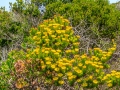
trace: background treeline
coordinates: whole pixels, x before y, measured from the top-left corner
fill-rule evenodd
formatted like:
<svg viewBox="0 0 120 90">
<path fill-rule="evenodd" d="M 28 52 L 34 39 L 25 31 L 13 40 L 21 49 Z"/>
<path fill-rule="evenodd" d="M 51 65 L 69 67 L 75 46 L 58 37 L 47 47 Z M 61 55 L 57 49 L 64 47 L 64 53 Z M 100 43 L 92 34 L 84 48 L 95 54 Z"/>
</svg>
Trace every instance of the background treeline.
<svg viewBox="0 0 120 90">
<path fill-rule="evenodd" d="M 74 35 L 76 35 L 80 36 L 79 40 L 80 44 L 79 49 L 79 53 L 80 55 L 85 54 L 83 53 L 89 54 L 89 49 L 92 49 L 96 47 L 100 48 L 103 50 L 107 50 L 111 47 L 112 47 L 113 42 L 112 42 L 114 38 L 114 40 L 117 44 L 117 49 L 115 53 L 113 54 L 112 58 L 108 63 L 112 65 L 111 69 L 115 68 L 113 63 L 116 63 L 116 67 L 117 66 L 119 57 L 120 57 L 119 53 L 120 51 L 119 46 L 120 48 L 120 37 L 119 39 L 120 33 L 120 15 L 119 2 L 115 4 L 110 4 L 108 0 L 16 0 L 16 2 L 14 3 L 10 3 L 10 11 L 5 11 L 5 8 L 1 8 L 0 11 L 0 55 L 1 65 L 4 60 L 5 63 L 8 59 L 8 63 L 12 56 L 12 54 L 9 58 L 8 53 L 14 50 L 18 51 L 22 50 L 27 53 L 27 49 L 31 48 L 34 49 L 34 44 L 29 42 L 31 40 L 31 36 L 30 32 L 31 28 L 35 28 L 42 24 L 45 20 L 50 20 L 54 18 L 54 16 L 62 16 L 62 17 L 67 19 L 70 21 L 70 25 L 74 31 Z M 7 80 L 3 82 L 3 86 L 7 81 L 8 84 Z M 116 69 L 117 70 L 119 70 L 118 66 Z M 62 29 L 66 29 L 64 26 Z M 106 72 L 109 71 L 110 70 L 106 70 Z M 1 81 L 3 80 L 1 76 Z M 114 62 L 111 61 L 115 60 L 114 61 Z M 12 63 L 12 58 L 11 61 Z M 2 72 L 5 70 L 1 71 Z M 14 89 L 14 84 L 13 87 Z"/>
</svg>

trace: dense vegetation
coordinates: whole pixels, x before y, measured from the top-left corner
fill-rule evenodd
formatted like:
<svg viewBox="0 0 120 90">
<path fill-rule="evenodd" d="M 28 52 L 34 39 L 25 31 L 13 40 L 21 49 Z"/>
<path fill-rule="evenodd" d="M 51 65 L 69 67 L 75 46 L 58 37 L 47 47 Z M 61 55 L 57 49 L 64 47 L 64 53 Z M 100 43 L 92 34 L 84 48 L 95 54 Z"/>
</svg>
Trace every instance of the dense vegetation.
<svg viewBox="0 0 120 90">
<path fill-rule="evenodd" d="M 103 90 L 112 88 L 113 89 L 119 89 L 120 85 L 120 73 L 118 67 L 114 70 L 110 62 L 113 58 L 115 52 L 119 52 L 118 45 L 120 28 L 120 24 L 119 20 L 120 16 L 120 11 L 116 8 L 115 4 L 111 4 L 106 0 L 45 0 L 16 0 L 15 4 L 10 3 L 11 8 L 11 12 L 5 11 L 5 7 L 0 9 L 0 45 L 1 53 L 0 80 L 0 89 L 3 90 L 45 90 L 43 89 L 50 90 L 56 90 L 59 88 L 67 90 L 78 90 L 79 88 L 84 89 L 94 89 L 99 90 L 97 89 Z M 40 11 L 40 7 L 44 4 L 46 7 L 44 11 Z M 117 60 L 120 59 L 116 57 Z"/>
<path fill-rule="evenodd" d="M 117 30 L 118 32 L 120 27 L 119 23 L 119 19 L 120 15 L 118 11 L 119 10 L 115 10 L 115 6 L 111 4 L 111 5 L 109 4 L 107 0 L 74 0 L 68 3 L 65 3 L 61 1 L 55 2 L 47 5 L 46 8 L 46 12 L 44 18 L 49 18 L 55 14 L 59 14 L 65 17 L 66 18 L 70 19 L 72 26 L 74 26 L 79 25 L 82 20 L 86 22 L 87 24 L 85 26 L 86 28 L 90 28 L 91 30 L 91 32 L 96 33 L 97 36 L 113 38 L 116 36 Z"/>
</svg>

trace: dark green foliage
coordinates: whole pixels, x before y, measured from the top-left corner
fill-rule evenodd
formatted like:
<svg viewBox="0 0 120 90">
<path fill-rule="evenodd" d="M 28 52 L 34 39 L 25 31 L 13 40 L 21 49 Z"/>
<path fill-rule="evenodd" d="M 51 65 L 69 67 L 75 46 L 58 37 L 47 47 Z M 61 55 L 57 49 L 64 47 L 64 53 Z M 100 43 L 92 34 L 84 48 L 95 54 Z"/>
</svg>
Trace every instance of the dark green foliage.
<svg viewBox="0 0 120 90">
<path fill-rule="evenodd" d="M 2 39 L 1 38 L 0 45 L 1 47 L 8 46 L 11 44 L 12 40 Z"/>
<path fill-rule="evenodd" d="M 49 18 L 56 14 L 59 14 L 71 20 L 72 25 L 75 26 L 79 25 L 81 21 L 82 20 L 83 20 L 87 23 L 86 27 L 90 27 L 92 31 L 94 31 L 93 28 L 97 28 L 97 31 L 94 32 L 97 32 L 98 30 L 99 36 L 103 37 L 114 38 L 115 38 L 116 34 L 120 30 L 120 26 L 119 19 L 120 15 L 118 10 L 116 10 L 114 5 L 109 4 L 108 0 L 74 0 L 70 3 L 64 3 L 61 1 L 54 2 L 47 5 L 46 8 L 46 12 L 44 16 L 44 18 Z"/>
<path fill-rule="evenodd" d="M 14 18 L 13 14 L 8 12 L 4 10 L 0 10 L 0 46 L 2 46 L 2 47 L 6 45 L 11 45 L 9 44 L 20 36 L 17 35 L 20 35 L 24 33 L 23 31 L 23 27 L 24 27 L 22 23 L 23 22 L 14 21 L 13 18 Z"/>
<path fill-rule="evenodd" d="M 20 22 L 11 22 L 10 25 L 11 26 L 9 30 L 10 30 L 11 33 L 16 34 L 19 32 L 20 27 L 22 27 Z"/>
</svg>

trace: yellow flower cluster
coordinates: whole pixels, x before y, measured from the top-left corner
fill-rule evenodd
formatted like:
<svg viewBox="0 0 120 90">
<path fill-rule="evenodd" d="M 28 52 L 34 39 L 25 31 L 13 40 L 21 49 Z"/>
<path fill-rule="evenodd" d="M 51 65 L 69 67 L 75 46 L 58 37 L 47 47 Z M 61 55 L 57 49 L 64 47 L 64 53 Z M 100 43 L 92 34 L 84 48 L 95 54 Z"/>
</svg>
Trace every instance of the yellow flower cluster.
<svg viewBox="0 0 120 90">
<path fill-rule="evenodd" d="M 114 43 L 112 48 L 105 52 L 98 48 L 94 48 L 93 50 L 89 50 L 89 55 L 83 54 L 84 55 L 80 55 L 79 46 L 80 45 L 79 40 L 80 36 L 75 36 L 73 30 L 72 31 L 72 27 L 69 26 L 69 22 L 67 19 L 63 19 L 63 17 L 59 16 L 58 17 L 54 17 L 54 19 L 50 19 L 46 20 L 36 28 L 32 28 L 30 32 L 29 42 L 27 42 L 31 44 L 29 45 L 33 45 L 28 51 L 27 49 L 26 59 L 32 60 L 32 65 L 29 66 L 33 66 L 37 72 L 40 72 L 42 77 L 43 77 L 47 80 L 51 81 L 52 84 L 59 85 L 63 85 L 66 79 L 68 83 L 69 82 L 70 85 L 72 85 L 76 82 L 80 84 L 81 84 L 81 86 L 90 88 L 93 87 L 97 87 L 95 86 L 102 82 L 102 77 L 103 79 L 104 73 L 103 68 L 106 68 L 106 61 L 109 60 L 109 59 L 115 50 L 116 49 L 116 45 Z M 34 66 L 37 65 L 39 66 Z"/>
<path fill-rule="evenodd" d="M 120 72 L 113 70 L 112 69 L 111 73 L 105 75 L 102 80 L 106 82 L 108 86 L 108 87 L 112 87 L 116 85 L 119 85 L 120 81 Z"/>
</svg>

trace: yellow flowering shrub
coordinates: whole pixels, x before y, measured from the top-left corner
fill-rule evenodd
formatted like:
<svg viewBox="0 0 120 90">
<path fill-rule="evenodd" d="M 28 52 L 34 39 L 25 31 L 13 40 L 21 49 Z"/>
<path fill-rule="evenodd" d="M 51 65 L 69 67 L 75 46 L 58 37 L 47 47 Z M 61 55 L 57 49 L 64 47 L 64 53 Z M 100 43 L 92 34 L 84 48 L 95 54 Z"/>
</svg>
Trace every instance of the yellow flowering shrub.
<svg viewBox="0 0 120 90">
<path fill-rule="evenodd" d="M 21 54 L 18 54 L 17 57 L 11 57 L 15 59 L 13 74 L 14 80 L 14 81 L 16 88 L 21 88 L 33 86 L 39 86 L 42 81 L 45 85 L 51 84 L 49 85 L 54 85 L 58 86 L 66 84 L 66 83 L 70 85 L 70 86 L 74 86 L 75 83 L 78 83 L 79 86 L 87 88 L 91 88 L 96 87 L 100 84 L 110 79 L 108 75 L 105 76 L 104 69 L 109 67 L 107 63 L 105 63 L 109 60 L 116 49 L 116 45 L 113 41 L 113 46 L 106 51 L 104 51 L 99 48 L 90 49 L 88 55 L 86 54 L 80 55 L 80 53 L 79 48 L 80 44 L 79 40 L 80 36 L 75 36 L 71 26 L 69 26 L 69 21 L 60 16 L 56 16 L 52 19 L 45 20 L 36 28 L 32 28 L 30 31 L 30 36 L 27 38 L 25 43 L 23 43 L 23 47 L 26 51 Z M 118 78 L 114 75 L 118 74 L 116 72 L 116 74 L 111 76 Z"/>
</svg>

